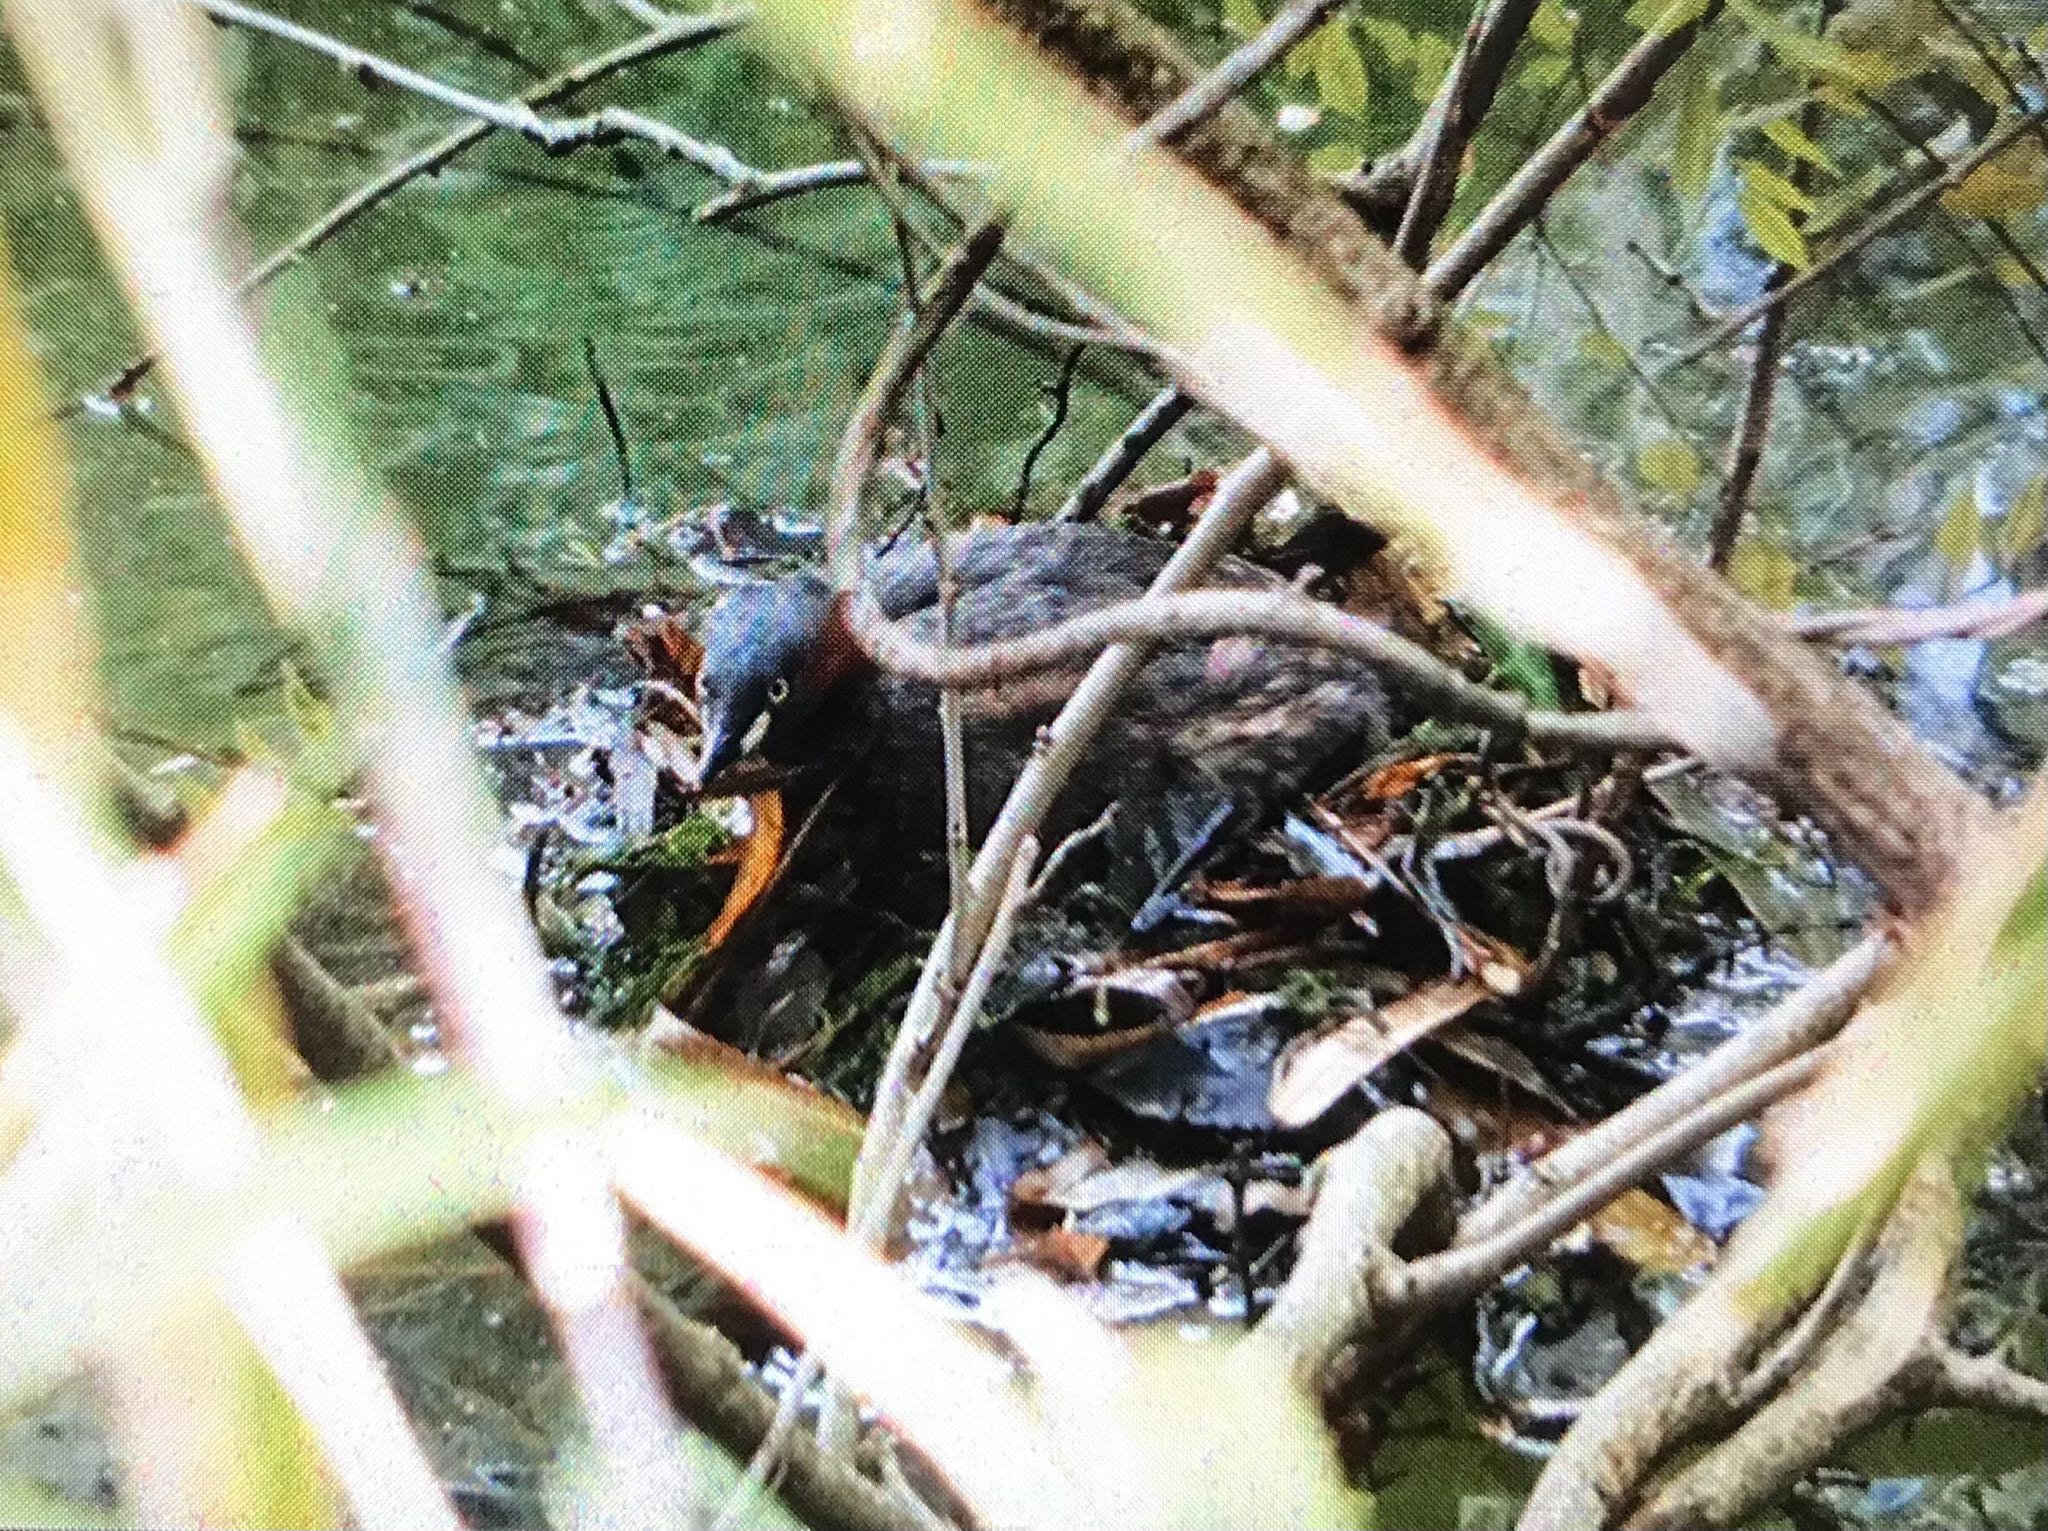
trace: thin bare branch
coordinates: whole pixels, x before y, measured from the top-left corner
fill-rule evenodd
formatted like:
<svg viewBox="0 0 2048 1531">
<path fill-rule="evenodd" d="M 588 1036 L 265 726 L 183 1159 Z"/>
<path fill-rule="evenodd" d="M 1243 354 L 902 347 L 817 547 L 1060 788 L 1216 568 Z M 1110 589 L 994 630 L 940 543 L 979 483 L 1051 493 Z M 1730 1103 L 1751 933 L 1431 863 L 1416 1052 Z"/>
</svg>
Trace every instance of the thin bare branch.
<svg viewBox="0 0 2048 1531">
<path fill-rule="evenodd" d="M 1931 205 L 1942 195 L 2048 119 L 2048 113 L 2037 111 L 2020 115 L 1981 142 L 1974 151 L 1950 163 L 1946 170 L 1893 201 L 1835 242 L 1826 255 L 1747 306 L 1727 317 L 1707 338 L 1672 361 L 1674 368 L 1694 362 L 1741 335 L 1753 323 L 1827 276 L 1885 234 Z"/>
<path fill-rule="evenodd" d="M 1081 480 L 1051 519 L 1064 522 L 1092 519 L 1121 484 L 1127 480 L 1147 452 L 1192 410 L 1195 401 L 1175 385 L 1169 385 L 1153 397 Z"/>
<path fill-rule="evenodd" d="M 1733 438 L 1708 542 L 1708 567 L 1718 573 L 1726 573 L 1747 512 L 1751 493 L 1760 466 L 1782 366 L 1786 310 L 1778 305 L 1767 312 L 1758 333 L 1736 432 Z M 1772 271 L 1766 290 L 1774 290 L 1788 280 L 1792 269 L 1780 263 Z"/>
<path fill-rule="evenodd" d="M 827 546 L 828 568 L 836 588 L 849 593 L 858 586 L 863 556 L 859 511 L 860 499 L 877 457 L 885 428 L 900 407 L 914 375 L 961 309 L 1003 244 L 1004 225 L 991 221 L 969 232 L 935 277 L 922 309 L 895 328 L 842 436 L 828 490 Z"/>
<path fill-rule="evenodd" d="M 436 173 L 496 131 L 489 122 L 472 121 L 396 164 L 363 185 L 255 265 L 239 280 L 238 291 L 245 295 L 258 290 L 416 180 Z M 730 36 L 751 18 L 747 7 L 679 17 L 670 25 L 581 62 L 536 84 L 513 100 L 528 108 L 559 104 L 628 67 Z M 96 389 L 97 396 L 117 400 L 132 390 L 155 365 L 156 355 L 147 352 L 129 362 Z"/>
<path fill-rule="evenodd" d="M 1411 641 L 1331 605 L 1284 589 L 1269 592 L 1190 591 L 1168 596 L 1150 595 L 1066 620 L 1013 640 L 944 652 L 913 639 L 866 606 L 855 606 L 854 635 L 882 666 L 938 685 L 963 688 L 986 686 L 1057 668 L 1116 643 L 1187 643 L 1248 635 L 1346 653 L 1397 678 L 1406 689 L 1439 710 L 1539 743 L 1602 754 L 1624 750 L 1663 751 L 1678 747 L 1666 728 L 1638 712 L 1532 712 L 1521 697 L 1473 683 Z"/>
<path fill-rule="evenodd" d="M 1458 59 L 1440 87 L 1404 157 L 1416 163 L 1412 189 L 1393 243 L 1394 252 L 1413 270 L 1424 270 L 1437 231 L 1450 211 L 1466 149 L 1488 111 L 1509 64 L 1537 9 L 1537 0 L 1486 0 L 1469 25 Z"/>
<path fill-rule="evenodd" d="M 1932 1375 L 1927 1386 L 1928 1404 L 1984 1409 L 2048 1423 L 2048 1382 L 2020 1371 L 1991 1355 L 1972 1355 L 1944 1345 L 1932 1364 Z"/>
<path fill-rule="evenodd" d="M 1341 7 L 1346 0 L 1288 0 L 1257 35 L 1241 45 L 1199 81 L 1133 131 L 1128 141 L 1132 147 L 1170 144 L 1209 119 L 1240 94 Z"/>
<path fill-rule="evenodd" d="M 1884 607 L 1800 614 L 1792 619 L 1792 627 L 1803 638 L 1839 645 L 1861 644 L 1884 645 L 1913 643 L 1950 638 L 1992 639 L 2008 636 L 2048 618 L 2048 590 L 2026 592 L 1999 602 L 1915 608 Z"/>
<path fill-rule="evenodd" d="M 1729 1088 L 1686 1115 L 1636 1141 L 1562 1188 L 1522 1219 L 1487 1237 L 1409 1262 L 1390 1275 L 1382 1294 L 1385 1304 L 1410 1317 L 1421 1317 L 1476 1295 L 1507 1272 L 1535 1256 L 1557 1238 L 1674 1159 L 1805 1087 L 1820 1072 L 1822 1053 L 1813 1052 L 1792 1059 Z"/>
<path fill-rule="evenodd" d="M 858 185 L 870 180 L 868 168 L 858 157 L 772 171 L 758 170 L 735 159 L 714 173 L 727 183 L 728 189 L 698 205 L 693 215 L 698 222 L 710 225 L 725 222 L 745 212 L 821 190 Z M 936 160 L 923 163 L 922 173 L 935 180 L 978 180 L 986 177 L 986 168 L 965 161 Z"/>
<path fill-rule="evenodd" d="M 1558 130 L 1544 147 L 1537 151 L 1424 274 L 1423 285 L 1440 300 L 1451 301 L 1544 209 L 1560 186 L 1651 99 L 1659 83 L 1722 9 L 1720 0 L 1710 0 L 1699 16 L 1675 28 L 1652 30 L 1624 55 L 1575 117 Z"/>
<path fill-rule="evenodd" d="M 1725 574 L 1746 517 L 1773 413 L 1782 361 L 1786 310 L 1777 306 L 1766 316 L 1758 335 L 1737 429 L 1730 443 L 1727 463 L 1708 542 L 1708 568 Z M 1810 94 L 1799 112 L 1798 130 L 1810 141 L 1819 130 L 1821 110 L 1819 100 Z M 1796 191 L 1807 191 L 1814 168 L 1806 157 L 1797 157 L 1791 165 L 1788 178 Z M 1774 264 L 1766 280 L 1766 292 L 1791 279 L 1795 269 L 1783 261 Z M 1837 0 L 1822 0 L 1819 30 L 1824 31 L 1835 10 Z M 1806 211 L 1796 206 L 1786 212 L 1794 227 L 1804 227 Z"/>
</svg>

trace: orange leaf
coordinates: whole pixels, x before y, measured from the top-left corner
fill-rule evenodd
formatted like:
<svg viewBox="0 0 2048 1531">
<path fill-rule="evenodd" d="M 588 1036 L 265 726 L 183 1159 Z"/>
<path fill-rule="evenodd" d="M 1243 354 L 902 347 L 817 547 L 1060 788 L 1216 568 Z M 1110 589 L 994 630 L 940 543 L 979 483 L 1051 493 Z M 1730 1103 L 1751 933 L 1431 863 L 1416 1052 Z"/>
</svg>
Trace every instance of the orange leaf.
<svg viewBox="0 0 2048 1531">
<path fill-rule="evenodd" d="M 1669 1205 L 1640 1187 L 1626 1191 L 1588 1219 L 1587 1226 L 1595 1240 L 1640 1270 L 1652 1274 L 1677 1274 L 1712 1260 L 1717 1246 Z"/>
<path fill-rule="evenodd" d="M 701 642 L 687 622 L 675 616 L 660 616 L 632 623 L 620 634 L 628 653 L 650 676 L 688 690 L 701 667 L 704 652 Z"/>
<path fill-rule="evenodd" d="M 779 792 L 770 791 L 750 795 L 748 799 L 753 828 L 742 845 L 739 867 L 724 904 L 705 936 L 705 950 L 715 950 L 731 933 L 740 920 L 757 904 L 773 880 L 784 846 L 784 808 Z"/>
<path fill-rule="evenodd" d="M 1439 753 L 1388 765 L 1373 773 L 1361 788 L 1360 795 L 1363 799 L 1384 801 L 1403 797 L 1449 765 L 1471 757 L 1454 753 Z"/>
</svg>

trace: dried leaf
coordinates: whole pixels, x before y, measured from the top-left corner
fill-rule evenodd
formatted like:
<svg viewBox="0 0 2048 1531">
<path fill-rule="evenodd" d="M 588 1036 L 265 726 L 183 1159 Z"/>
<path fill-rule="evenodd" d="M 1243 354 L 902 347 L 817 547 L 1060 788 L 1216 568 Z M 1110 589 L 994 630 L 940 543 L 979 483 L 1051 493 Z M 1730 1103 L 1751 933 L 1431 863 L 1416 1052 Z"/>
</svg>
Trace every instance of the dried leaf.
<svg viewBox="0 0 2048 1531">
<path fill-rule="evenodd" d="M 1441 980 L 1424 986 L 1376 1011 L 1350 1016 L 1333 1029 L 1291 1045 L 1276 1064 L 1268 1105 L 1277 1123 L 1293 1129 L 1316 1122 L 1378 1068 L 1493 995 L 1477 978 L 1455 982 Z"/>
<path fill-rule="evenodd" d="M 689 623 L 676 616 L 661 616 L 633 622 L 624 628 L 621 637 L 629 655 L 653 678 L 668 682 L 686 693 L 694 682 L 703 660 L 703 646 Z"/>
<path fill-rule="evenodd" d="M 1110 1248 L 1110 1240 L 1103 1235 L 1081 1232 L 1063 1226 L 1018 1235 L 1008 1248 L 994 1257 L 992 1264 L 1023 1264 L 1065 1282 L 1082 1283 L 1095 1281 L 1100 1276 Z"/>
<path fill-rule="evenodd" d="M 1391 764 L 1373 773 L 1359 789 L 1358 796 L 1364 800 L 1386 802 L 1404 797 L 1451 765 L 1470 760 L 1471 756 L 1458 753 L 1437 753 Z"/>
<path fill-rule="evenodd" d="M 1505 1038 L 1486 1035 L 1460 1028 L 1432 1039 L 1435 1045 L 1442 1047 L 1465 1063 L 1518 1090 L 1526 1097 L 1540 1102 L 1566 1121 L 1578 1115 L 1571 1106 L 1555 1089 L 1524 1051 Z"/>
<path fill-rule="evenodd" d="M 1595 1240 L 1640 1270 L 1652 1274 L 1682 1274 L 1714 1259 L 1716 1245 L 1665 1202 L 1641 1188 L 1626 1191 L 1588 1219 L 1586 1226 Z"/>
<path fill-rule="evenodd" d="M 2048 152 L 2033 138 L 2022 138 L 1972 171 L 1959 184 L 1940 195 L 1941 207 L 1954 214 L 1991 218 L 2030 213 L 2048 203 Z"/>
<path fill-rule="evenodd" d="M 1026 1026 L 1016 1026 L 1015 1035 L 1039 1058 L 1053 1067 L 1067 1071 L 1079 1071 L 1138 1050 L 1175 1029 L 1169 1022 L 1159 1021 L 1115 1030 L 1080 1033 L 1061 1032 Z"/>
</svg>

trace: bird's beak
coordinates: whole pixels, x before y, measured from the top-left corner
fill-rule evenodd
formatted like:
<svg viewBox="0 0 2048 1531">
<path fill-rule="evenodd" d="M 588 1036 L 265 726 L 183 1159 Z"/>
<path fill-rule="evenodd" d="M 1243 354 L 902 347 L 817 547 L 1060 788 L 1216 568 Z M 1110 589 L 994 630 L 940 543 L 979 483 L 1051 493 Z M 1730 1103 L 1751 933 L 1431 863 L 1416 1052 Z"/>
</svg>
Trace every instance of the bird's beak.
<svg viewBox="0 0 2048 1531">
<path fill-rule="evenodd" d="M 721 712 L 705 715 L 694 786 L 700 790 L 739 760 L 745 753 L 744 733 L 729 715 Z"/>
</svg>

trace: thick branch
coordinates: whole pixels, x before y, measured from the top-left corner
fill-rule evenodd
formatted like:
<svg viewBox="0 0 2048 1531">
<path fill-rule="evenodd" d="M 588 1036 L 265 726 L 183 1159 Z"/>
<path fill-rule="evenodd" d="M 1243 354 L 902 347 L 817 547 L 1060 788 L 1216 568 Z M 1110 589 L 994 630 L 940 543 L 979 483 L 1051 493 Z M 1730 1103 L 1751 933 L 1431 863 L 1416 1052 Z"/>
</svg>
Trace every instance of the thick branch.
<svg viewBox="0 0 2048 1531">
<path fill-rule="evenodd" d="M 1432 1117 L 1412 1108 L 1398 1107 L 1377 1114 L 1358 1133 L 1323 1158 L 1314 1208 L 1302 1233 L 1295 1269 L 1249 1343 L 1276 1347 L 1299 1384 L 1312 1389 L 1343 1343 L 1375 1329 L 1387 1269 L 1400 1263 L 1391 1248 L 1397 1235 L 1432 1199 L 1445 1207 L 1452 1188 L 1450 1139 Z"/>
<path fill-rule="evenodd" d="M 1961 1240 L 1955 1187 L 1946 1169 L 1935 1166 L 1910 1185 L 1873 1253 L 1876 1272 L 1867 1291 L 1821 1341 L 1815 1355 L 1779 1395 L 1747 1418 L 1731 1437 L 1688 1465 L 1657 1491 L 1626 1524 L 1641 1531 L 1681 1531 L 1685 1528 L 1738 1525 L 1763 1508 L 1851 1436 L 1912 1402 L 1914 1373 L 1921 1357 L 1939 1345 Z"/>
<path fill-rule="evenodd" d="M 769 1434 L 776 1407 L 735 1346 L 714 1328 L 688 1318 L 666 1297 L 636 1272 L 631 1287 L 653 1343 L 661 1371 L 681 1414 L 735 1456 L 753 1452 Z M 846 1528 L 850 1531 L 892 1531 L 918 1522 L 923 1506 L 899 1500 L 887 1489 L 862 1476 L 850 1463 L 827 1455 L 810 1438 L 799 1435 L 786 1440 L 780 1455 L 779 1495 L 806 1523 Z"/>
</svg>

